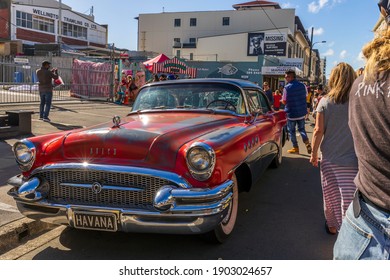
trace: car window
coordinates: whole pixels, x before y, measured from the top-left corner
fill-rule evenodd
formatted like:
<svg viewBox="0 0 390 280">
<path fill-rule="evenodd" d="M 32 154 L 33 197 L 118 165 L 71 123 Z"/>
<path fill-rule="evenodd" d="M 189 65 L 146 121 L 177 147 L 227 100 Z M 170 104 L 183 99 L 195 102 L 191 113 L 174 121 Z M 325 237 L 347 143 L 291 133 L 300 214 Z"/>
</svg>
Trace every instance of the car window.
<svg viewBox="0 0 390 280">
<path fill-rule="evenodd" d="M 230 84 L 214 84 L 210 83 L 200 84 L 196 83 L 190 84 L 170 84 L 166 85 L 162 84 L 143 88 L 138 94 L 138 96 L 133 106 L 133 111 L 149 109 L 172 109 L 176 108 L 181 109 L 201 109 L 224 110 L 233 112 L 239 114 L 246 114 L 245 100 L 240 89 Z"/>
<path fill-rule="evenodd" d="M 266 113 L 271 110 L 267 102 L 266 96 L 261 92 L 257 90 L 246 90 L 246 93 L 248 101 L 248 105 L 250 113 L 252 113 L 256 111 L 262 113 L 262 114 Z"/>
</svg>

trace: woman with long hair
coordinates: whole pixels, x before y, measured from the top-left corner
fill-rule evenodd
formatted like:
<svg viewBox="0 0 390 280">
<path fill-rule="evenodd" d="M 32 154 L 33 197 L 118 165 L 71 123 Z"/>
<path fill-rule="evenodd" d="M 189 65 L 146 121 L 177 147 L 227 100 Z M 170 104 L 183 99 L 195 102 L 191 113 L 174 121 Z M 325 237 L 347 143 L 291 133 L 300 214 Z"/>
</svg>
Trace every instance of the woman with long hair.
<svg viewBox="0 0 390 280">
<path fill-rule="evenodd" d="M 348 209 L 334 248 L 334 259 L 364 259 L 389 260 L 390 228 L 390 118 L 389 110 L 390 106 L 390 0 L 380 0 L 378 5 L 382 15 L 382 25 L 375 38 L 363 48 L 363 54 L 367 61 L 362 75 L 357 78 L 350 91 L 349 112 L 349 121 L 358 161 L 359 170 L 355 180 L 357 190 L 352 203 Z"/>
<path fill-rule="evenodd" d="M 312 144 L 313 146 L 310 161 L 317 168 L 319 160 L 318 151 L 320 147 L 322 156 L 320 167 L 325 219 L 325 229 L 330 234 L 336 234 L 340 228 L 347 209 L 352 200 L 356 188 L 353 181 L 358 171 L 357 162 L 352 136 L 348 123 L 349 92 L 356 77 L 354 69 L 348 63 L 339 63 L 331 72 L 328 84 L 329 92 L 326 96 L 322 97 L 317 107 L 316 122 L 312 138 Z"/>
</svg>

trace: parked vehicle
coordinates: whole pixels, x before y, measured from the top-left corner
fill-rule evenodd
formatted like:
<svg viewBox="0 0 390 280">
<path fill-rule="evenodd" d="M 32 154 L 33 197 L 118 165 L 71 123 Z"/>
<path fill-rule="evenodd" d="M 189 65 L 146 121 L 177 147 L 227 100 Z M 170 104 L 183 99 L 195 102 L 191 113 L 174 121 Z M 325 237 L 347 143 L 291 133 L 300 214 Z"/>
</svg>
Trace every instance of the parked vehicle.
<svg viewBox="0 0 390 280">
<path fill-rule="evenodd" d="M 204 234 L 215 241 L 222 242 L 232 234 L 237 218 L 239 192 L 249 191 L 269 165 L 277 167 L 282 163 L 282 149 L 286 136 L 285 130 L 286 116 L 284 111 L 274 112 L 260 87 L 248 81 L 228 79 L 190 79 L 158 82 L 146 85 L 141 88 L 130 113 L 123 120 L 116 115 L 112 122 L 88 128 L 28 138 L 15 143 L 13 150 L 22 173 L 10 179 L 9 183 L 14 187 L 8 192 L 15 199 L 21 213 L 30 218 L 82 229 L 112 231 L 193 234 Z"/>
</svg>

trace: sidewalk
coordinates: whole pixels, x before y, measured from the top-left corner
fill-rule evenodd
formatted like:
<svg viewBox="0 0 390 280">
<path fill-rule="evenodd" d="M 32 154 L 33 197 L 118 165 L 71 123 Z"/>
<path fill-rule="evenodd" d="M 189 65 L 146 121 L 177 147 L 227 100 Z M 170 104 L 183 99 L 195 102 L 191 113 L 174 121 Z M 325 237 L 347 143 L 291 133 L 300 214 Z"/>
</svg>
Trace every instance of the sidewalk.
<svg viewBox="0 0 390 280">
<path fill-rule="evenodd" d="M 51 123 L 45 122 L 39 120 L 39 103 L 11 104 L 7 104 L 1 107 L 0 114 L 4 113 L 11 110 L 30 110 L 34 111 L 32 118 L 32 135 L 27 135 L 5 140 L 0 140 L 0 152 L 1 156 L 0 165 L 0 253 L 5 250 L 16 246 L 23 238 L 38 234 L 53 227 L 45 223 L 25 218 L 19 212 L 13 199 L 6 192 L 12 187 L 7 184 L 7 179 L 20 173 L 15 161 L 12 151 L 12 145 L 18 140 L 35 135 L 41 135 L 79 128 L 87 127 L 101 123 L 107 122 L 111 122 L 114 115 L 118 115 L 123 118 L 131 111 L 131 107 L 105 102 L 98 102 L 90 101 L 74 100 L 72 101 L 58 101 L 53 103 L 50 115 Z"/>
</svg>

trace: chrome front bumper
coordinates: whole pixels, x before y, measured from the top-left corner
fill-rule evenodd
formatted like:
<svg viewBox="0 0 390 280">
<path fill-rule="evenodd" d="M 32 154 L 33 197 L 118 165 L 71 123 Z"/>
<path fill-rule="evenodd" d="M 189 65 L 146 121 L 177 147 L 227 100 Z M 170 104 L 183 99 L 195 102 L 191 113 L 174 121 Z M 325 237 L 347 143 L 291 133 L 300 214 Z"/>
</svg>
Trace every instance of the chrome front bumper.
<svg viewBox="0 0 390 280">
<path fill-rule="evenodd" d="M 171 185 L 162 186 L 155 195 L 153 203 L 154 209 L 133 209 L 98 206 L 70 204 L 61 204 L 50 202 L 45 198 L 49 187 L 46 182 L 42 182 L 38 177 L 31 177 L 28 181 L 24 182 L 19 178 L 15 177 L 9 180 L 9 183 L 14 186 L 8 193 L 14 198 L 21 213 L 29 218 L 39 220 L 50 223 L 66 225 L 75 227 L 75 212 L 94 215 L 95 214 L 109 214 L 114 215 L 118 225 L 115 227 L 118 231 L 131 232 L 169 233 L 180 234 L 196 234 L 208 232 L 216 227 L 227 215 L 229 206 L 232 199 L 233 191 L 233 181 L 229 180 L 211 189 L 195 188 L 188 186 L 183 186 L 187 182 L 181 181 L 180 186 L 184 188 L 181 188 Z"/>
</svg>

